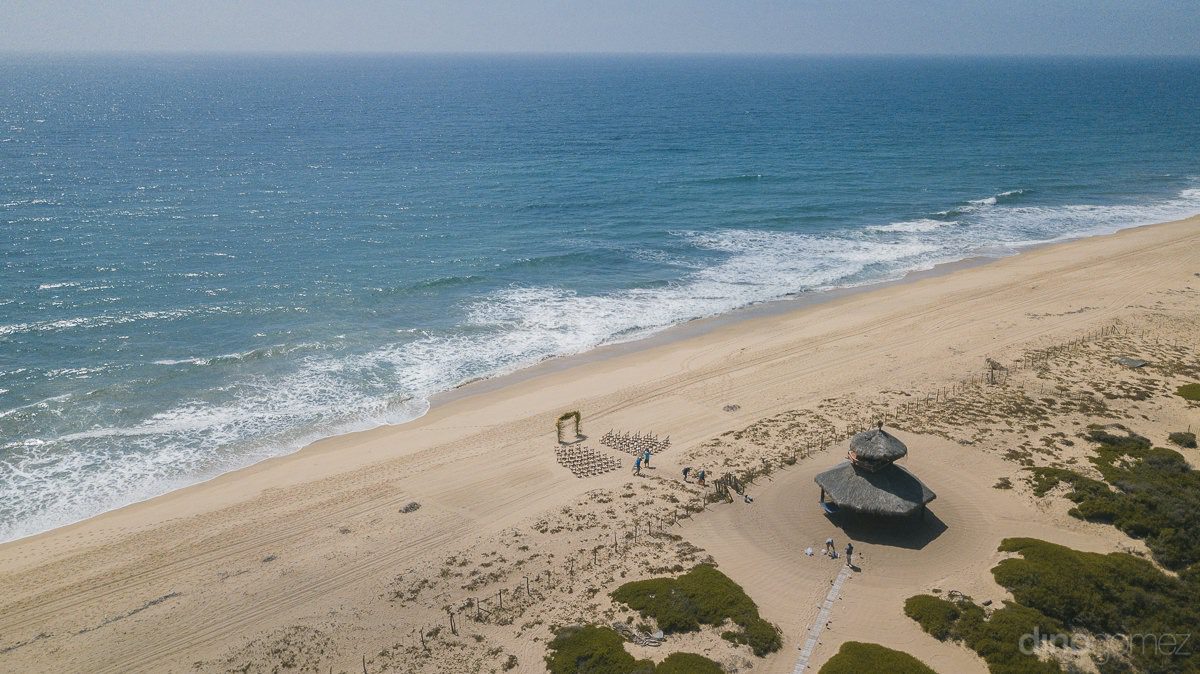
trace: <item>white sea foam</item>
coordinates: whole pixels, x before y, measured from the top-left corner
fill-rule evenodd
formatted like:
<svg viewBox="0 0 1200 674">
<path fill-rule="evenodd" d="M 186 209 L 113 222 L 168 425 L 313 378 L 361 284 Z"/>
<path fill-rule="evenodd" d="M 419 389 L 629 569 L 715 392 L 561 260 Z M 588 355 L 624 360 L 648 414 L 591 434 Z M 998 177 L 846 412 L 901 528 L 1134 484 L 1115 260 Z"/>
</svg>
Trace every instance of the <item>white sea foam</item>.
<svg viewBox="0 0 1200 674">
<path fill-rule="evenodd" d="M 858 231 L 807 234 L 739 229 L 703 232 L 673 232 L 678 244 L 712 262 L 695 268 L 696 255 L 680 255 L 693 265 L 681 279 L 666 284 L 593 296 L 548 286 L 514 286 L 477 298 L 466 307 L 466 321 L 456 332 L 391 332 L 400 341 L 353 353 L 317 345 L 279 345 L 249 351 L 158 360 L 163 366 L 230 366 L 230 384 L 128 423 L 83 429 L 53 437 L 22 437 L 0 442 L 4 479 L 0 480 L 1 540 L 28 535 L 171 490 L 296 448 L 329 434 L 406 421 L 425 413 L 430 396 L 469 380 L 509 372 L 553 356 L 582 352 L 603 344 L 638 338 L 677 323 L 807 291 L 872 282 L 986 251 L 1011 251 L 1028 244 L 1111 231 L 1140 224 L 1178 219 L 1200 212 L 1200 189 L 1187 189 L 1168 200 L 1145 204 L 1022 206 L 1016 191 L 987 198 L 997 202 L 965 209 L 953 222 L 934 218 L 907 220 Z M 0 334 L 65 329 L 125 320 L 118 315 L 0 327 Z M 0 415 L 0 423 L 17 424 L 21 415 L 50 414 L 80 402 L 47 400 Z M 288 366 L 271 375 L 238 376 L 239 367 L 274 357 Z M 174 313 L 142 312 L 136 320 L 170 318 Z"/>
<path fill-rule="evenodd" d="M 186 308 L 166 310 L 140 311 L 116 314 L 105 314 L 44 321 L 38 321 L 5 325 L 0 325 L 0 336 L 24 333 L 35 333 L 56 332 L 80 328 L 94 328 L 133 323 L 144 321 L 171 320 L 202 314 L 215 314 L 229 311 L 224 307 L 214 306 L 212 307 Z"/>
<path fill-rule="evenodd" d="M 1021 189 L 1005 191 L 992 196 L 974 200 L 967 201 L 969 205 L 966 210 L 976 210 L 982 207 L 986 207 L 995 206 L 1013 197 L 1025 194 L 1027 190 Z"/>
<path fill-rule="evenodd" d="M 871 231 L 908 233 L 927 232 L 943 227 L 957 225 L 957 221 L 938 220 L 926 218 L 892 223 L 886 225 L 874 226 L 867 228 Z"/>
<path fill-rule="evenodd" d="M 1033 206 L 1005 205 L 980 211 L 974 214 L 969 222 L 971 235 L 982 245 L 993 244 L 1009 244 L 1017 247 L 1078 237 L 1109 233 L 1131 227 L 1181 219 L 1200 213 L 1200 188 L 1189 188 L 1181 191 L 1173 198 L 1157 202 L 1118 204 L 1082 204 L 1051 206 Z"/>
<path fill-rule="evenodd" d="M 185 365 L 206 366 L 221 364 L 233 364 L 255 359 L 281 356 L 303 351 L 317 350 L 323 348 L 321 344 L 314 342 L 303 342 L 292 344 L 280 344 L 243 351 L 207 357 L 190 357 L 174 359 L 158 359 L 151 362 L 155 364 L 169 366 Z M 335 340 L 345 336 L 334 336 Z"/>
</svg>

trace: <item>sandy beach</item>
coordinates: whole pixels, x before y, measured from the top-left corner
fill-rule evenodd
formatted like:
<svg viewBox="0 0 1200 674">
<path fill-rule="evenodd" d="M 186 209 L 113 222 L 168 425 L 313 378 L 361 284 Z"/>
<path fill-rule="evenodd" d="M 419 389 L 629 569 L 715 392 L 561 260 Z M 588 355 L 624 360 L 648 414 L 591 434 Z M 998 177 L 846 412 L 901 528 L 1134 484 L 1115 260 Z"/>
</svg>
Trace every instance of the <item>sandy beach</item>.
<svg viewBox="0 0 1200 674">
<path fill-rule="evenodd" d="M 1087 551 L 1145 550 L 1116 529 L 1073 519 L 1062 495 L 1033 496 L 1021 468 L 1081 458 L 1087 447 L 1063 441 L 1097 419 L 1122 422 L 1161 445 L 1169 432 L 1200 426 L 1200 409 L 1168 393 L 1190 379 L 1168 363 L 1196 362 L 1200 319 L 1200 217 L 1041 247 L 1009 257 L 757 315 L 690 326 L 677 334 L 462 388 L 411 423 L 323 440 L 298 452 L 67 527 L 0 546 L 0 670 L 16 672 L 256 671 L 492 672 L 515 660 L 513 671 L 543 672 L 546 643 L 557 625 L 621 621 L 628 613 L 607 597 L 619 584 L 710 560 L 742 586 L 783 634 L 783 649 L 762 659 L 708 631 L 669 640 L 669 648 L 629 647 L 634 655 L 660 660 L 673 649 L 703 653 L 732 671 L 791 672 L 842 564 L 802 550 L 854 539 L 861 570 L 846 576 L 809 660 L 813 672 L 847 640 L 870 641 L 908 652 L 940 672 L 987 672 L 972 650 L 930 637 L 901 611 L 905 597 L 937 589 L 998 601 L 1007 597 L 987 571 L 1003 557 L 996 547 L 1007 536 L 1032 536 Z M 846 432 L 884 421 L 911 449 L 903 463 L 937 493 L 928 523 L 915 535 L 842 531 L 822 515 L 812 476 L 844 459 Z M 580 479 L 555 461 L 555 420 L 572 409 L 582 413 L 582 445 L 620 461 L 618 470 Z M 685 515 L 705 490 L 680 478 L 683 466 L 704 467 L 711 476 L 765 466 L 748 491 L 754 502 L 717 503 Z M 641 476 L 631 475 L 632 459 L 599 443 L 609 429 L 669 436 L 672 443 Z M 1112 362 L 1117 355 L 1144 358 L 1152 364 L 1135 372 Z M 989 379 L 988 358 L 1008 368 L 998 380 Z M 1200 465 L 1198 450 L 1181 450 L 1193 467 Z M 993 488 L 1006 477 L 1012 489 Z"/>
</svg>

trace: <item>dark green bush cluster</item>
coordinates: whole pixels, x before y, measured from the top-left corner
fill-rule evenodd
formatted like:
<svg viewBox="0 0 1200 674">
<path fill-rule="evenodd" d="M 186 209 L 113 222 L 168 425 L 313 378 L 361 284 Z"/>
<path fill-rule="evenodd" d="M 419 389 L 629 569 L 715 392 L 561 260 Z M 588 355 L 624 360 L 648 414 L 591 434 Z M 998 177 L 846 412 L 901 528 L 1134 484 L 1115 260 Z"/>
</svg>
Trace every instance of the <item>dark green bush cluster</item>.
<svg viewBox="0 0 1200 674">
<path fill-rule="evenodd" d="M 1177 390 L 1177 394 L 1187 400 L 1192 401 L 1200 401 L 1200 383 L 1181 385 Z"/>
<path fill-rule="evenodd" d="M 716 662 L 698 654 L 683 652 L 677 652 L 669 655 L 655 670 L 656 674 L 724 674 L 722 667 Z"/>
<path fill-rule="evenodd" d="M 906 615 L 918 622 L 925 631 L 939 640 L 945 640 L 951 636 L 951 629 L 961 615 L 957 603 L 945 600 L 932 595 L 917 595 L 906 600 L 904 608 Z"/>
<path fill-rule="evenodd" d="M 577 674 L 583 672 L 590 674 L 652 674 L 655 669 L 654 663 L 648 660 L 638 661 L 625 650 L 622 637 L 610 628 L 588 625 L 586 626 L 570 627 L 559 630 L 549 645 L 550 652 L 546 657 L 547 668 L 551 674 Z"/>
<path fill-rule="evenodd" d="M 1050 674 L 1062 672 L 1056 663 L 1040 661 L 1036 656 L 1021 652 L 1022 637 L 1032 634 L 1055 634 L 1063 631 L 1059 622 L 1033 609 L 1017 604 L 1009 603 L 987 615 L 984 608 L 965 598 L 953 601 L 943 599 L 930 595 L 919 595 L 907 599 L 904 612 L 916 621 L 929 633 L 939 639 L 960 641 L 979 654 L 987 663 L 992 674 Z"/>
<path fill-rule="evenodd" d="M 723 670 L 718 663 L 698 654 L 682 652 L 673 653 L 657 666 L 650 660 L 637 660 L 625 650 L 622 637 L 610 628 L 588 625 L 563 628 L 558 631 L 549 645 L 549 653 L 546 657 L 547 670 L 552 674 L 722 674 Z"/>
<path fill-rule="evenodd" d="M 886 672 L 890 674 L 936 674 L 933 670 L 909 654 L 884 647 L 877 644 L 849 641 L 844 643 L 836 654 L 819 670 L 818 674 L 862 674 L 866 672 Z"/>
<path fill-rule="evenodd" d="M 739 586 L 713 566 L 701 564 L 679 578 L 659 578 L 627 583 L 612 593 L 613 598 L 637 611 L 644 617 L 653 617 L 665 634 L 695 631 L 702 625 L 720 625 L 730 619 L 740 629 L 723 632 L 722 637 L 735 643 L 748 644 L 756 656 L 762 657 L 782 647 L 778 628 L 760 617 L 756 605 Z"/>
<path fill-rule="evenodd" d="M 1021 652 L 1022 639 L 1036 630 L 1043 639 L 1070 633 L 1078 646 L 1081 633 L 1122 637 L 1125 648 L 1097 663 L 1102 672 L 1138 671 L 1153 674 L 1200 674 L 1200 652 L 1191 644 L 1200 621 L 1200 572 L 1192 569 L 1177 578 L 1163 572 L 1150 562 L 1124 553 L 1099 554 L 1079 551 L 1035 539 L 1016 538 L 1003 540 L 1000 551 L 1020 554 L 1000 562 L 992 571 L 997 583 L 1011 592 L 1015 600 L 987 616 L 985 610 L 967 599 L 949 601 L 925 594 L 908 599 L 904 611 L 934 637 L 961 641 L 983 656 L 993 674 L 1015 674 L 1019 672 L 1058 672 L 1058 666 Z"/>
<path fill-rule="evenodd" d="M 1128 657 L 1142 672 L 1200 672 L 1200 650 L 1193 648 L 1174 653 L 1144 647 L 1136 641 L 1140 635 L 1178 635 L 1192 633 L 1192 639 L 1200 638 L 1195 632 L 1200 623 L 1200 573 L 1188 573 L 1178 578 L 1165 574 L 1148 561 L 1123 553 L 1089 553 L 1034 539 L 1016 538 L 1003 541 L 999 550 L 1019 553 L 1020 557 L 1003 560 L 992 570 L 997 582 L 1011 592 L 1017 602 L 1065 624 L 1072 629 L 1082 628 L 1096 634 L 1120 635 L 1135 638 Z"/>
<path fill-rule="evenodd" d="M 1170 449 L 1151 447 L 1149 440 L 1133 434 L 1118 436 L 1101 429 L 1093 429 L 1088 438 L 1098 443 L 1097 454 L 1092 461 L 1105 480 L 1095 480 L 1061 468 L 1031 468 L 1034 492 L 1041 496 L 1060 483 L 1068 484 L 1072 490 L 1067 497 L 1078 505 L 1070 511 L 1072 515 L 1090 521 L 1112 524 L 1133 538 L 1144 539 L 1158 563 L 1173 570 L 1182 570 L 1200 560 L 1200 471 L 1192 470 L 1182 455 Z"/>
<path fill-rule="evenodd" d="M 1181 447 L 1188 448 L 1197 448 L 1196 434 L 1192 432 L 1171 432 L 1168 437 L 1171 442 Z"/>
</svg>

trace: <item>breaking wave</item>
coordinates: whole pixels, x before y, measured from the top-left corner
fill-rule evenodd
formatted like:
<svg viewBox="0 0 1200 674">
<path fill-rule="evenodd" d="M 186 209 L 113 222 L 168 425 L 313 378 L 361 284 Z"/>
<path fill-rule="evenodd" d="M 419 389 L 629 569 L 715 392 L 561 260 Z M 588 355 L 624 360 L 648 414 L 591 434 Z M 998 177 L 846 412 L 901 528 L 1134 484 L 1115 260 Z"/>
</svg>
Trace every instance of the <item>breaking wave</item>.
<svg viewBox="0 0 1200 674">
<path fill-rule="evenodd" d="M 1200 212 L 1200 189 L 1188 188 L 1165 200 L 1151 203 L 1036 205 L 1021 201 L 1023 190 L 1004 192 L 963 205 L 952 220 L 938 215 L 813 234 L 744 229 L 669 232 L 670 251 L 634 250 L 634 259 L 680 258 L 690 261 L 675 281 L 631 284 L 622 290 L 592 295 L 557 286 L 514 284 L 464 302 L 461 322 L 451 330 L 390 331 L 394 341 L 353 349 L 331 342 L 284 343 L 248 351 L 153 360 L 165 374 L 188 368 L 229 370 L 223 383 L 153 410 L 137 385 L 99 388 L 85 395 L 51 398 L 0 413 L 0 450 L 5 475 L 0 482 L 0 541 L 25 536 L 141 500 L 274 456 L 289 453 L 323 436 L 414 419 L 425 413 L 431 396 L 472 380 L 510 372 L 548 358 L 587 351 L 601 345 L 642 337 L 676 324 L 806 292 L 873 283 L 987 251 L 1009 252 L 1031 244 L 1114 231 L 1125 227 L 1178 219 Z M 143 320 L 171 320 L 210 308 L 90 317 L 0 326 L 0 336 L 26 332 L 41 333 Z M 66 415 L 119 420 L 47 435 L 45 420 Z M 429 282 L 429 288 L 475 282 L 473 275 L 451 275 Z M 113 410 L 142 410 L 140 418 Z"/>
</svg>

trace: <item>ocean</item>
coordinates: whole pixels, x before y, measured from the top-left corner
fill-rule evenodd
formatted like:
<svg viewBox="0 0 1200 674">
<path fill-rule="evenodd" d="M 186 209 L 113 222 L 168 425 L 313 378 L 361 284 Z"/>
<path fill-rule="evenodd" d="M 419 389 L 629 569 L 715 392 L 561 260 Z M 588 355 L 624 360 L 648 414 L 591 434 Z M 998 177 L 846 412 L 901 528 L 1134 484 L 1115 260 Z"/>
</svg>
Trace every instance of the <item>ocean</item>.
<svg viewBox="0 0 1200 674">
<path fill-rule="evenodd" d="M 1200 59 L 1056 59 L 568 56 L 230 56 L 32 57 L 0 56 L 0 541 L 23 537 L 213 477 L 333 434 L 411 420 L 426 412 L 431 396 L 464 383 L 758 303 L 895 279 L 907 272 L 969 257 L 1010 255 L 1028 246 L 1200 213 Z"/>
</svg>

